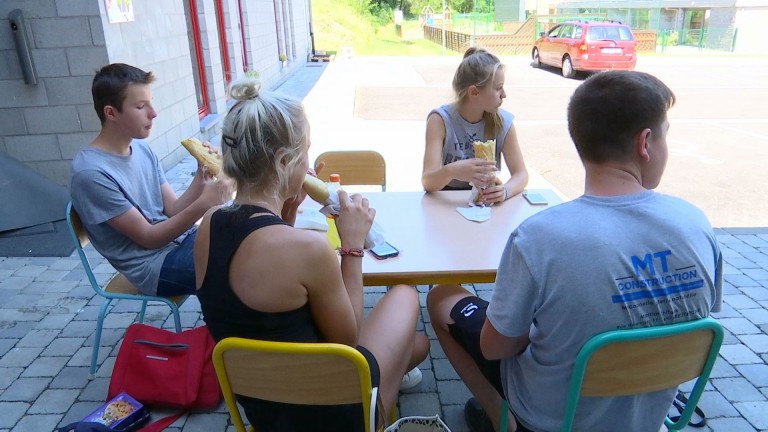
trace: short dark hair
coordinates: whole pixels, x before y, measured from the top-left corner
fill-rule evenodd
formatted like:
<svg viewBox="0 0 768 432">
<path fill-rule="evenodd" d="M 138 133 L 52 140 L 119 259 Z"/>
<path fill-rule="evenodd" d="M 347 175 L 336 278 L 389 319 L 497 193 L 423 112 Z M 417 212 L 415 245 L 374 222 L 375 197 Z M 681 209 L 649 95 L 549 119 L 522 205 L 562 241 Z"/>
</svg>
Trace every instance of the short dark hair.
<svg viewBox="0 0 768 432">
<path fill-rule="evenodd" d="M 146 72 L 136 67 L 121 63 L 114 63 L 103 67 L 98 71 L 94 77 L 92 85 L 92 93 L 94 108 L 102 124 L 105 122 L 104 109 L 108 105 L 116 108 L 118 112 L 122 112 L 123 104 L 125 100 L 127 87 L 132 84 L 149 84 L 154 82 L 155 78 L 152 72 Z"/>
<path fill-rule="evenodd" d="M 582 160 L 597 163 L 609 161 L 624 161 L 630 156 L 634 138 L 645 128 L 650 128 L 653 134 L 659 133 L 668 111 L 675 103 L 675 97 L 672 91 L 659 79 L 649 74 L 635 71 L 610 71 L 599 73 L 590 77 L 575 90 L 567 109 L 569 133 Z"/>
</svg>

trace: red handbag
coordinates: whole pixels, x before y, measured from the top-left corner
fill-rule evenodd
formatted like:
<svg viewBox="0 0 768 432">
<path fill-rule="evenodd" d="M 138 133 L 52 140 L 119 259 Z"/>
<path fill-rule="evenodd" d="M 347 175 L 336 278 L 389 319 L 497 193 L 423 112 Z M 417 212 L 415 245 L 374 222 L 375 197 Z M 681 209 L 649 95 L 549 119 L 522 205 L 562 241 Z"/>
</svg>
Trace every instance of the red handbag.
<svg viewBox="0 0 768 432">
<path fill-rule="evenodd" d="M 197 327 L 178 333 L 143 324 L 132 324 L 128 328 L 117 356 L 110 382 L 107 400 L 123 391 L 147 406 L 174 407 L 184 409 L 204 409 L 216 407 L 222 399 L 222 393 L 215 372 L 212 360 L 212 354 L 215 343 L 206 326 Z M 185 413 L 181 412 L 178 416 L 170 416 L 177 418 Z"/>
</svg>

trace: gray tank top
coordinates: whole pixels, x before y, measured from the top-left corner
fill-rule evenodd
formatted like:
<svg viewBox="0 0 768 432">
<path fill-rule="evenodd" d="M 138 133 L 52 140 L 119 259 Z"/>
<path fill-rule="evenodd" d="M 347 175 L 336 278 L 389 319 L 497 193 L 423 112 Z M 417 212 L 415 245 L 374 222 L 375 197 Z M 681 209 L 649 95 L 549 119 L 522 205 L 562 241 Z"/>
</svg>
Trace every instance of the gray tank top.
<svg viewBox="0 0 768 432">
<path fill-rule="evenodd" d="M 442 155 L 442 164 L 446 165 L 461 160 L 475 158 L 472 142 L 477 141 L 485 141 L 485 121 L 471 123 L 462 118 L 458 111 L 456 103 L 444 105 L 431 111 L 429 115 L 436 112 L 441 116 L 445 125 L 446 133 Z M 501 153 L 504 142 L 514 119 L 514 115 L 502 109 L 499 109 L 503 125 L 502 130 L 496 135 L 496 164 L 500 169 Z M 470 189 L 470 183 L 452 179 L 446 187 L 460 189 Z"/>
</svg>

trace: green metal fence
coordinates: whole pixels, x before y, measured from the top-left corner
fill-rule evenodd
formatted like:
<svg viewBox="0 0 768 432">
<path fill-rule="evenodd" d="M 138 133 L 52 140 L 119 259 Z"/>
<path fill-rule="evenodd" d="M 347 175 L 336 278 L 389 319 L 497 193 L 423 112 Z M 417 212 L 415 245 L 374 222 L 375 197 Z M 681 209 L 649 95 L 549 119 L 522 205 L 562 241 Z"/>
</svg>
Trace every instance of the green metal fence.
<svg viewBox="0 0 768 432">
<path fill-rule="evenodd" d="M 540 15 L 536 16 L 536 24 L 535 35 L 538 37 L 542 32 L 546 32 L 553 28 L 556 25 L 562 22 L 569 21 L 583 20 L 584 21 L 591 21 L 606 20 L 607 18 L 606 14 L 559 14 L 555 15 Z"/>
<path fill-rule="evenodd" d="M 489 13 L 455 13 L 451 15 L 451 28 L 455 31 L 471 34 L 479 35 L 482 34 L 492 34 L 500 31 L 501 25 L 496 23 L 493 14 Z"/>
<path fill-rule="evenodd" d="M 562 21 L 581 20 L 597 21 L 602 20 L 616 20 L 628 24 L 642 40 L 644 51 L 666 52 L 671 47 L 682 46 L 705 50 L 733 51 L 736 44 L 737 30 L 734 25 L 718 27 L 709 25 L 704 18 L 703 9 L 694 11 L 681 9 L 677 11 L 666 8 L 653 8 L 639 9 L 617 8 L 618 1 L 611 2 L 605 1 L 601 7 L 564 9 L 564 14 L 530 16 L 526 22 L 512 23 L 495 22 L 495 10 L 488 13 L 458 13 L 448 14 L 446 30 L 471 35 L 470 44 L 474 44 L 477 38 L 490 35 L 497 36 L 503 34 L 519 36 L 521 31 L 531 35 L 533 41 L 541 32 L 546 32 Z M 534 29 L 528 26 L 535 20 Z M 615 7 L 605 7 L 611 5 Z"/>
<path fill-rule="evenodd" d="M 710 27 L 703 29 L 662 30 L 657 39 L 657 44 L 659 52 L 666 52 L 669 47 L 684 46 L 705 50 L 733 51 L 736 42 L 737 34 L 736 29 L 729 27 Z"/>
</svg>

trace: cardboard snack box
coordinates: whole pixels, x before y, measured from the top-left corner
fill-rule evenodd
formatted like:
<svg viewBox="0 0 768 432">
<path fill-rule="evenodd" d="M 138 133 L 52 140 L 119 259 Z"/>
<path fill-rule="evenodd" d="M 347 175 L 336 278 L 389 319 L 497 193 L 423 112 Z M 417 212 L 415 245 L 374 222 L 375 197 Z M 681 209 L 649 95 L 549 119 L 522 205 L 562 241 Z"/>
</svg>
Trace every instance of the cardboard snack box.
<svg viewBox="0 0 768 432">
<path fill-rule="evenodd" d="M 135 430 L 149 418 L 150 414 L 148 410 L 139 402 L 125 393 L 120 393 L 83 419 L 82 422 L 91 422 L 103 424 L 116 432 L 129 432 Z"/>
</svg>

